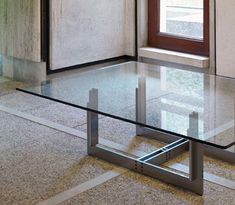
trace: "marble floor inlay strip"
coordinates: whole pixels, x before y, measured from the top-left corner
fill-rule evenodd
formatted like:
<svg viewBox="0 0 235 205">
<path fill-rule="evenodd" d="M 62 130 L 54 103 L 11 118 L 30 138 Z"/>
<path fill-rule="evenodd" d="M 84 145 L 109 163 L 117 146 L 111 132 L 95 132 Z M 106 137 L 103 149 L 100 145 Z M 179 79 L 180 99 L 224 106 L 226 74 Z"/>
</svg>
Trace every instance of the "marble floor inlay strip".
<svg viewBox="0 0 235 205">
<path fill-rule="evenodd" d="M 30 114 L 23 112 L 10 108 L 9 108 L 5 106 L 0 105 L 0 111 L 2 111 L 7 113 L 21 118 L 26 119 L 35 123 L 51 128 L 62 132 L 76 136 L 79 136 L 80 138 L 87 139 L 86 135 L 85 133 L 80 131 L 73 128 L 68 127 L 57 123 L 55 123 L 51 121 L 34 116 Z"/>
<path fill-rule="evenodd" d="M 215 184 L 218 184 L 222 186 L 230 189 L 235 190 L 235 182 L 231 180 L 223 178 L 224 177 L 220 177 L 210 173 L 204 172 L 204 180 L 208 181 Z M 170 167 L 176 170 L 181 171 L 188 173 L 189 171 L 189 167 L 185 165 L 177 163 L 173 163 L 175 164 L 170 165 Z"/>
<path fill-rule="evenodd" d="M 86 140 L 87 138 L 87 134 L 74 128 L 71 128 L 57 123 L 41 118 L 37 117 L 27 113 L 23 112 L 10 108 L 0 105 L 0 111 L 6 112 L 7 113 L 21 118 L 26 119 L 35 123 L 51 128 L 61 132 L 75 136 Z M 101 138 L 100 141 L 101 144 L 109 146 L 109 147 L 122 150 L 123 148 L 123 146 L 117 143 Z M 132 155 L 139 155 L 142 153 L 137 150 L 138 151 L 133 151 Z M 128 149 L 126 149 L 122 151 L 124 151 L 128 152 Z"/>
<path fill-rule="evenodd" d="M 38 117 L 36 117 L 30 114 L 15 110 L 15 109 L 10 108 L 3 106 L 0 105 L 0 110 L 7 113 L 14 115 L 21 118 L 26 119 L 44 126 L 55 129 L 62 132 L 78 137 L 83 139 L 87 139 L 87 135 L 83 132 L 76 129 L 67 127 Z M 204 172 L 204 179 L 209 182 L 220 185 L 227 188 L 234 190 L 235 190 L 235 182 L 231 180 L 220 177 L 210 173 Z M 117 149 L 124 152 L 128 152 L 128 147 L 111 141 L 107 140 L 101 138 L 100 141 L 101 144 L 108 146 L 111 148 Z M 174 164 L 170 166 L 172 168 L 176 170 L 187 172 L 188 171 L 188 167 L 179 163 L 174 163 Z M 136 150 L 130 153 L 139 157 L 146 155 L 147 153 L 137 150 Z"/>
<path fill-rule="evenodd" d="M 59 204 L 76 196 L 95 187 L 104 183 L 111 179 L 112 179 L 126 172 L 127 172 L 127 170 L 123 168 L 116 168 L 103 174 L 97 177 L 79 185 L 71 189 L 61 193 L 51 198 L 41 202 L 36 205 L 55 205 Z"/>
</svg>

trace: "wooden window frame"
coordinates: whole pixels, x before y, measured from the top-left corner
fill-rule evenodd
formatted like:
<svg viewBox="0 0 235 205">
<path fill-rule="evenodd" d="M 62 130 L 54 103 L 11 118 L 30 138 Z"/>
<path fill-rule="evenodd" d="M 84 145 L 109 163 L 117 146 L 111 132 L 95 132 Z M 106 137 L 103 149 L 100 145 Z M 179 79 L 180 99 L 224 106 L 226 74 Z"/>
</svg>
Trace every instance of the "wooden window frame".
<svg viewBox="0 0 235 205">
<path fill-rule="evenodd" d="M 176 51 L 187 53 L 195 54 L 198 55 L 209 56 L 209 0 L 204 0 L 204 29 L 203 40 L 198 39 L 194 39 L 177 36 L 164 33 L 160 33 L 160 1 L 162 0 L 148 0 L 148 40 L 149 46 L 159 48 Z"/>
</svg>

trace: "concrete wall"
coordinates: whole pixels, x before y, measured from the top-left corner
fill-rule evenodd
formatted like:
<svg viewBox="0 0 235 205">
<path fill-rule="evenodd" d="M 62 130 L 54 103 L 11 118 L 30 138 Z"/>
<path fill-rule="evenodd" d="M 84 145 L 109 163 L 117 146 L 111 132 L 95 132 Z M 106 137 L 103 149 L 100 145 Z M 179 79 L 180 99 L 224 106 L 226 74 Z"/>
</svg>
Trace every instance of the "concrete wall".
<svg viewBox="0 0 235 205">
<path fill-rule="evenodd" d="M 51 27 L 50 34 L 51 32 L 50 40 L 51 44 L 50 55 L 50 68 L 53 70 L 65 67 L 116 57 L 124 55 L 128 55 L 133 56 L 135 49 L 135 37 L 134 0 L 55 0 L 51 0 Z"/>
<path fill-rule="evenodd" d="M 2 56 L 0 62 L 0 75 L 17 80 L 35 82 L 33 83 L 39 82 L 46 79 L 46 64 L 41 61 L 41 0 L 0 0 L 0 53 Z"/>
<path fill-rule="evenodd" d="M 3 65 L 3 71 L 2 69 L 3 76 L 14 79 L 15 80 L 33 83 L 38 83 L 42 81 L 45 81 L 47 76 L 46 75 L 46 63 L 44 62 L 36 62 L 20 59 L 15 58 L 6 56 L 4 56 L 2 61 Z"/>
<path fill-rule="evenodd" d="M 0 54 L 0 76 L 2 76 L 2 56 Z"/>
<path fill-rule="evenodd" d="M 4 55 L 26 60 L 38 62 L 42 61 L 41 60 L 41 21 L 40 4 L 40 0 L 0 0 L 0 53 Z"/>
<path fill-rule="evenodd" d="M 217 48 L 216 49 L 216 66 L 217 74 L 223 76 L 235 78 L 235 11 L 235 1 L 233 0 L 228 0 L 224 1 L 218 0 L 216 2 L 217 7 L 216 10 L 216 21 L 217 19 L 216 26 L 216 44 Z"/>
<path fill-rule="evenodd" d="M 122 55 L 134 55 L 135 46 L 134 43 L 134 0 L 99 0 L 98 5 L 96 0 L 51 0 L 51 48 L 50 52 L 51 60 L 51 68 L 54 69 L 105 59 Z M 0 0 L 0 54 L 3 54 L 3 73 L 7 74 L 11 73 L 19 73 L 19 69 L 15 72 L 11 69 L 21 67 L 25 77 L 30 66 L 40 69 L 44 69 L 43 74 L 45 77 L 45 63 L 38 65 L 33 63 L 41 61 L 40 32 L 40 0 Z M 213 26 L 211 26 L 211 47 L 210 55 L 211 61 L 211 73 L 213 73 L 214 65 L 214 52 L 216 49 L 217 69 L 217 74 L 220 75 L 235 78 L 235 48 L 234 44 L 235 40 L 235 26 L 234 22 L 235 16 L 235 0 L 219 1 L 221 0 L 210 0 L 211 6 L 211 25 L 214 23 L 213 13 L 214 9 L 213 6 L 215 1 L 217 6 L 216 11 L 216 37 L 216 43 L 217 47 L 215 50 Z M 139 27 L 139 47 L 147 45 L 147 1 L 142 0 L 138 0 L 139 16 L 138 15 Z M 8 63 L 10 59 L 13 63 Z M 11 64 L 10 68 L 6 67 Z"/>
</svg>

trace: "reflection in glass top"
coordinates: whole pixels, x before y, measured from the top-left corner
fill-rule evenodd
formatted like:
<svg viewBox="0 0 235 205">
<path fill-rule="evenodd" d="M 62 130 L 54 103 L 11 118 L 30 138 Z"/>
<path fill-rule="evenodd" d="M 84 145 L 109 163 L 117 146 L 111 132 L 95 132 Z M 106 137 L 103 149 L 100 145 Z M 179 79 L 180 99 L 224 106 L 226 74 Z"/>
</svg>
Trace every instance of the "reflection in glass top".
<svg viewBox="0 0 235 205">
<path fill-rule="evenodd" d="M 234 131 L 234 106 L 235 80 L 212 76 L 194 72 L 133 62 L 126 63 L 91 71 L 71 75 L 44 82 L 40 86 L 24 89 L 28 92 L 62 102 L 68 103 L 73 106 L 79 107 L 83 109 L 91 109 L 100 113 L 132 122 L 141 124 L 153 129 L 158 129 L 188 138 L 193 138 L 200 141 L 222 147 L 227 147 L 231 145 L 235 142 Z M 199 117 L 194 119 L 190 129 L 190 116 L 194 111 Z M 95 92 L 98 92 L 98 106 L 95 102 Z M 143 107 L 147 107 L 143 115 Z M 93 94 L 90 92 L 93 88 Z M 89 92 L 91 96 L 89 101 Z"/>
</svg>

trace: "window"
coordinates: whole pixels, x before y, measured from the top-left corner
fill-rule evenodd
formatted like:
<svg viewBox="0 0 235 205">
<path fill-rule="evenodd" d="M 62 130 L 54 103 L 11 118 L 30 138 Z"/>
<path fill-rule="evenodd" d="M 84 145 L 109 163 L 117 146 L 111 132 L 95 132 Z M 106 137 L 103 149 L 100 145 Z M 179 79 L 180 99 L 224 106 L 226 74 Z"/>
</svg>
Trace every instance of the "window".
<svg viewBox="0 0 235 205">
<path fill-rule="evenodd" d="M 149 0 L 149 46 L 171 50 L 201 55 L 208 56 L 209 54 L 209 0 Z"/>
</svg>

